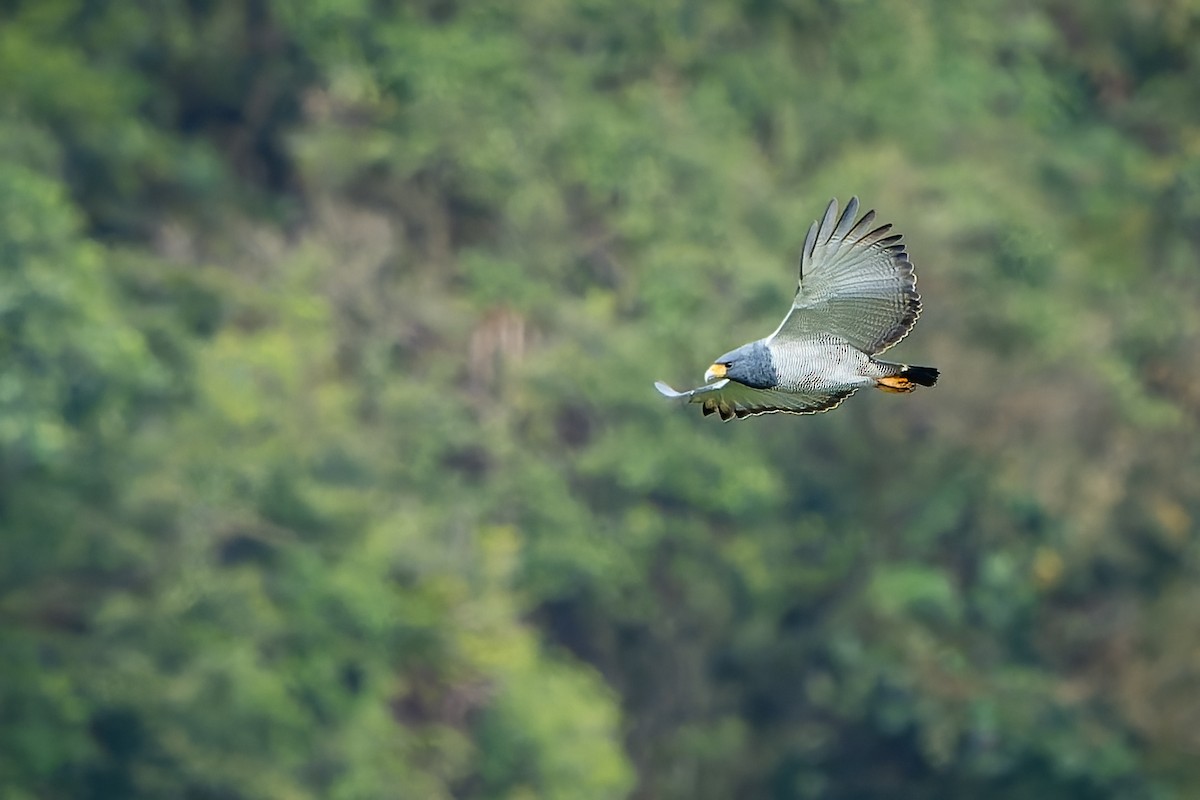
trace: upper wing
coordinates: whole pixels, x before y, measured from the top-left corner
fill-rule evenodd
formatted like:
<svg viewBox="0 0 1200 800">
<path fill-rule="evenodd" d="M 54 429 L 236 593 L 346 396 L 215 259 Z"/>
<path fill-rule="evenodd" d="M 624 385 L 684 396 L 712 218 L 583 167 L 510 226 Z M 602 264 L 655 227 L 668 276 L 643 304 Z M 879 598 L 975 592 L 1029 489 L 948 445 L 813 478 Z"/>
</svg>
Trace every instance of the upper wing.
<svg viewBox="0 0 1200 800">
<path fill-rule="evenodd" d="M 875 212 L 870 210 L 854 223 L 860 203 L 856 197 L 851 199 L 839 218 L 836 199 L 830 201 L 822 220 L 812 222 L 801 253 L 799 285 L 792 308 L 772 337 L 784 340 L 809 339 L 822 334 L 835 334 L 864 352 L 873 355 L 886 349 L 902 339 L 915 324 L 921 307 L 913 266 L 898 234 L 888 235 L 890 224 L 872 228 Z"/>
<path fill-rule="evenodd" d="M 833 394 L 795 393 L 769 389 L 754 389 L 728 379 L 724 379 L 684 392 L 678 392 L 660 381 L 654 384 L 660 393 L 667 397 L 687 399 L 689 403 L 701 403 L 704 415 L 718 413 L 722 420 L 778 412 L 801 414 L 809 414 L 832 410 L 858 389 L 852 388 Z"/>
</svg>

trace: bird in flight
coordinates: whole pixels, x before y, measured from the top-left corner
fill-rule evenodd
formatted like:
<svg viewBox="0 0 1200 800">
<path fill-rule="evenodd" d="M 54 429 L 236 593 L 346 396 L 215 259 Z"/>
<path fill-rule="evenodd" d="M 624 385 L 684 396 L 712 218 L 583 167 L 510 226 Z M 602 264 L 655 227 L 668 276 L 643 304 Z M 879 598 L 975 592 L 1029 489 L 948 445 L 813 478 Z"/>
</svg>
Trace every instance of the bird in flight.
<svg viewBox="0 0 1200 800">
<path fill-rule="evenodd" d="M 659 381 L 654 385 L 662 395 L 700 404 L 704 415 L 717 414 L 724 420 L 776 412 L 807 414 L 832 410 L 862 387 L 874 387 L 890 393 L 910 393 L 918 386 L 934 386 L 939 376 L 938 369 L 876 360 L 876 356 L 902 340 L 913 327 L 922 308 L 914 271 L 900 234 L 891 234 L 891 224 L 872 227 L 876 212 L 868 211 L 855 222 L 860 203 L 855 196 L 839 216 L 837 200 L 831 200 L 822 219 L 811 224 L 801 253 L 799 283 L 791 308 L 774 333 L 721 355 L 704 374 L 706 384 L 682 393 Z"/>
</svg>

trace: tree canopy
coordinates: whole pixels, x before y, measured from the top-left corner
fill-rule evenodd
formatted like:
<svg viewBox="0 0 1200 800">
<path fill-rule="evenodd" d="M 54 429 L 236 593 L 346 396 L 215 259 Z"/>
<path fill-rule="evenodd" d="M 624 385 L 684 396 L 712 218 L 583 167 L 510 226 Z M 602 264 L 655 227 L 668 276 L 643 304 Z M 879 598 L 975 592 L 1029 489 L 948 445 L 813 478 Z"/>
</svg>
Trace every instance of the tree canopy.
<svg viewBox="0 0 1200 800">
<path fill-rule="evenodd" d="M 1200 1 L 1082 4 L 1056 0 L 872 3 L 850 0 L 198 1 L 15 0 L 0 6 L 0 778 L 9 798 L 403 798 L 545 799 L 1188 798 L 1200 791 L 1200 635 L 1192 617 L 1200 594 L 1200 314 Z M 832 414 L 720 424 L 662 400 L 651 383 L 696 381 L 713 356 L 770 331 L 788 305 L 803 235 L 830 198 L 856 195 L 904 234 L 924 298 L 924 319 L 895 354 L 942 369 L 940 385 L 908 397 L 858 396 Z"/>
</svg>

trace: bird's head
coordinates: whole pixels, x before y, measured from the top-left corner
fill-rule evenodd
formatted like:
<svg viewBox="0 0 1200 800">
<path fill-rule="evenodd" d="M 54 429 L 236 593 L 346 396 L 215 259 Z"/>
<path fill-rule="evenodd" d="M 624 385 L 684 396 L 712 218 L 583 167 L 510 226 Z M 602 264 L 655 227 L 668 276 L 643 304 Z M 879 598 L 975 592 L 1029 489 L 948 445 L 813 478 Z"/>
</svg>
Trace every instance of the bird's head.
<svg viewBox="0 0 1200 800">
<path fill-rule="evenodd" d="M 744 345 L 717 358 L 705 374 L 705 381 L 710 382 L 720 379 L 729 379 L 754 388 L 772 388 L 777 384 L 778 380 L 769 349 L 760 341 Z"/>
</svg>

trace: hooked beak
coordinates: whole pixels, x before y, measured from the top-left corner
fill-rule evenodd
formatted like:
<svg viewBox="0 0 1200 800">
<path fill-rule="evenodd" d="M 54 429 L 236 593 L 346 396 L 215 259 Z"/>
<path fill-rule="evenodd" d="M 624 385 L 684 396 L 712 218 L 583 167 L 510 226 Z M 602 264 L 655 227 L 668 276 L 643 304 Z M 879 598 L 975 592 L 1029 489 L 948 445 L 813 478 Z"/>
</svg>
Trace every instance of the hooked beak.
<svg viewBox="0 0 1200 800">
<path fill-rule="evenodd" d="M 719 378 L 725 378 L 727 371 L 727 365 L 717 363 L 712 365 L 706 372 L 704 376 L 705 382 L 707 383 Z"/>
</svg>

